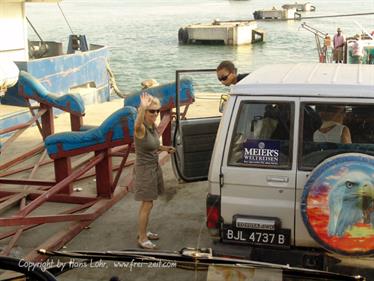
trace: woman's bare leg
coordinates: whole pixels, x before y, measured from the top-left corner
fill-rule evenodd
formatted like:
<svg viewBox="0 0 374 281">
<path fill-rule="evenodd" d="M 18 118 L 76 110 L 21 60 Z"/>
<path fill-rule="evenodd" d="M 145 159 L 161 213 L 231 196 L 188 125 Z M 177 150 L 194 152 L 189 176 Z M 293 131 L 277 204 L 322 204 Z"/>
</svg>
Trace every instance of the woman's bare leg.
<svg viewBox="0 0 374 281">
<path fill-rule="evenodd" d="M 150 213 L 153 206 L 153 201 L 142 201 L 139 212 L 138 231 L 139 242 L 140 241 L 144 241 L 148 239 L 146 234 L 149 218 Z"/>
</svg>

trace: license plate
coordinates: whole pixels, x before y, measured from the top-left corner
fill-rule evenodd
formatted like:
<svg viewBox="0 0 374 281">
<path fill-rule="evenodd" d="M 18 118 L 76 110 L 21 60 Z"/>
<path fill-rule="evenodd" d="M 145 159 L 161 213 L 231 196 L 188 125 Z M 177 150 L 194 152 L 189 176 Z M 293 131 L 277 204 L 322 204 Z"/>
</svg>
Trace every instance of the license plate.
<svg viewBox="0 0 374 281">
<path fill-rule="evenodd" d="M 290 229 L 277 229 L 273 231 L 268 230 L 250 229 L 242 229 L 236 228 L 230 225 L 224 225 L 222 231 L 222 240 L 225 242 L 234 242 L 247 244 L 258 245 L 266 245 L 270 246 L 283 247 L 287 248 L 290 247 Z"/>
</svg>

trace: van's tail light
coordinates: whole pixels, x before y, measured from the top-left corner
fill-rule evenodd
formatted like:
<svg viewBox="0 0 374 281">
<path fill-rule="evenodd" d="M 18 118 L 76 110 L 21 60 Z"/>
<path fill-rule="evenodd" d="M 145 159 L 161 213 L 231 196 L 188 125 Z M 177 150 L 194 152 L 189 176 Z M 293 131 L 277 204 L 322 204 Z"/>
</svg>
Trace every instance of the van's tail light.
<svg viewBox="0 0 374 281">
<path fill-rule="evenodd" d="M 217 228 L 219 227 L 220 209 L 220 196 L 216 195 L 208 194 L 207 197 L 206 201 L 207 221 L 207 227 L 210 228 Z"/>
</svg>

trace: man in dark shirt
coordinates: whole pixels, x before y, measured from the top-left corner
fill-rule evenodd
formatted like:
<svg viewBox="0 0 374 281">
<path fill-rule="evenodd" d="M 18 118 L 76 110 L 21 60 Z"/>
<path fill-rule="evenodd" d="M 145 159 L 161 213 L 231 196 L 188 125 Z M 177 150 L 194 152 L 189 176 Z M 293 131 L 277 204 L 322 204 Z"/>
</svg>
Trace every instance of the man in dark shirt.
<svg viewBox="0 0 374 281">
<path fill-rule="evenodd" d="M 222 61 L 218 66 L 216 70 L 218 79 L 223 85 L 227 86 L 234 85 L 248 75 L 248 73 L 242 74 L 237 74 L 237 70 L 234 64 L 230 61 Z"/>
</svg>

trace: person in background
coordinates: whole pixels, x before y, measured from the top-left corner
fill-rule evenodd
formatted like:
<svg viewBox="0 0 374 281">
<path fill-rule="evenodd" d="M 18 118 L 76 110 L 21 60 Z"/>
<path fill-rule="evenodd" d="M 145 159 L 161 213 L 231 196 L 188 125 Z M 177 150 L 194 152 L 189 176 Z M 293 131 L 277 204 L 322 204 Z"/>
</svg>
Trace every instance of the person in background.
<svg viewBox="0 0 374 281">
<path fill-rule="evenodd" d="M 332 46 L 331 37 L 326 33 L 325 37 L 324 38 L 324 43 L 322 49 L 322 53 L 320 56 L 320 62 L 323 63 L 330 62 L 332 53 L 332 49 L 331 44 Z"/>
<path fill-rule="evenodd" d="M 352 143 L 350 131 L 347 126 L 343 125 L 343 121 L 345 116 L 345 106 L 329 105 L 324 106 L 320 106 L 317 109 L 321 118 L 322 123 L 319 129 L 314 132 L 313 137 L 313 142 L 323 142 L 340 143 L 347 144 Z"/>
<path fill-rule="evenodd" d="M 331 47 L 331 37 L 327 34 L 326 33 L 324 40 L 324 46 L 327 48 Z"/>
<path fill-rule="evenodd" d="M 345 37 L 342 33 L 342 32 L 341 28 L 337 28 L 337 33 L 334 35 L 333 40 L 333 48 L 334 46 L 333 55 L 333 60 L 337 63 L 342 63 L 343 61 L 344 49 L 345 41 L 346 41 Z"/>
<path fill-rule="evenodd" d="M 357 64 L 361 64 L 363 59 L 364 53 L 364 49 L 363 45 L 361 41 L 361 36 L 358 34 L 355 35 L 356 42 L 355 40 L 352 46 L 352 63 Z"/>
<path fill-rule="evenodd" d="M 160 145 L 160 139 L 155 122 L 161 107 L 160 102 L 157 98 L 143 92 L 140 99 L 141 101 L 138 110 L 138 114 L 135 123 L 135 130 L 134 134 L 136 159 L 134 168 L 135 180 L 135 200 L 141 201 L 138 222 L 138 244 L 141 248 L 150 249 L 156 248 L 156 245 L 150 241 L 159 239 L 158 234 L 147 231 L 150 213 L 153 206 L 153 202 L 158 196 L 164 192 L 164 185 L 162 171 L 158 161 L 158 151 L 166 151 L 170 153 L 176 152 L 174 148 L 170 146 L 164 146 Z"/>
<path fill-rule="evenodd" d="M 223 61 L 217 66 L 216 71 L 218 80 L 224 85 L 227 86 L 234 85 L 237 83 L 249 74 L 250 73 L 238 74 L 237 73 L 237 69 L 234 64 L 230 61 Z"/>
<path fill-rule="evenodd" d="M 148 79 L 146 80 L 145 80 L 141 82 L 142 90 L 145 90 L 149 88 L 155 87 L 161 85 L 154 79 Z"/>
</svg>

